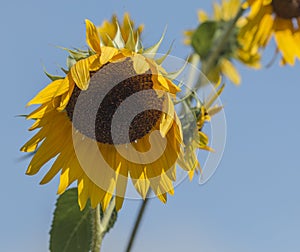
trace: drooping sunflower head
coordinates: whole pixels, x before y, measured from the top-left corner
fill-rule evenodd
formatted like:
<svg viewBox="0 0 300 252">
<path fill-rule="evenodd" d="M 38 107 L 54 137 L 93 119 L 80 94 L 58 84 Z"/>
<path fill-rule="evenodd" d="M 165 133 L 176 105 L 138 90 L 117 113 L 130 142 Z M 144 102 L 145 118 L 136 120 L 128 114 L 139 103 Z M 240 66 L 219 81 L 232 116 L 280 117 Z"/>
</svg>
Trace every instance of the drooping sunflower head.
<svg viewBox="0 0 300 252">
<path fill-rule="evenodd" d="M 90 21 L 86 19 L 86 31 L 88 50 L 68 50 L 70 54 L 68 63 L 69 69 L 65 70 L 66 76 L 60 78 L 55 77 L 52 82 L 35 96 L 27 105 L 40 104 L 38 108 L 26 117 L 35 121 L 30 130 L 40 130 L 20 150 L 27 152 L 36 151 L 30 163 L 26 173 L 30 175 L 36 174 L 46 163 L 53 159 L 53 164 L 42 180 L 41 185 L 48 182 L 60 171 L 60 181 L 58 193 L 63 193 L 70 184 L 77 180 L 78 190 L 78 199 L 81 210 L 85 207 L 87 200 L 90 199 L 93 208 L 100 202 L 104 211 L 114 194 L 116 198 L 116 208 L 120 209 L 124 199 L 129 176 L 139 194 L 145 199 L 147 192 L 151 189 L 161 201 L 166 202 L 167 193 L 173 194 L 173 182 L 176 178 L 176 162 L 182 151 L 182 139 L 181 126 L 174 109 L 173 99 L 179 90 L 159 64 L 162 60 L 153 58 L 160 42 L 151 48 L 144 50 L 140 42 L 139 33 L 132 28 L 132 22 L 128 20 L 121 26 L 113 17 L 113 23 L 105 23 L 104 27 L 98 28 Z M 105 32 L 109 42 L 104 43 L 102 37 Z M 109 33 L 112 26 L 116 27 L 116 31 Z M 103 33 L 98 31 L 102 29 Z"/>
<path fill-rule="evenodd" d="M 210 18 L 204 11 L 200 10 L 198 13 L 198 19 L 200 23 L 196 30 L 189 30 L 185 32 L 186 38 L 184 42 L 186 44 L 191 44 L 196 53 L 201 57 L 202 62 L 207 61 L 215 49 L 216 42 L 221 38 L 222 34 L 231 27 L 232 22 L 238 14 L 241 8 L 241 4 L 240 0 L 222 0 L 222 4 L 213 3 L 213 16 Z M 238 60 L 242 63 L 255 68 L 259 67 L 260 56 L 258 53 L 258 48 L 245 48 L 240 38 L 240 29 L 243 24 L 240 19 L 226 36 L 226 41 L 221 50 L 218 58 L 214 65 L 207 74 L 209 80 L 215 83 L 219 82 L 220 75 L 224 75 L 228 78 L 235 84 L 240 84 L 240 78 L 239 74 L 232 63 L 232 59 Z"/>
<path fill-rule="evenodd" d="M 282 59 L 281 64 L 287 64 L 294 65 L 296 58 L 300 59 L 300 1 L 298 0 L 289 1 L 275 0 L 249 0 L 242 6 L 246 9 L 250 7 L 250 10 L 246 17 L 245 24 L 241 32 L 241 37 L 246 48 L 250 48 L 254 45 L 257 45 L 262 48 L 266 47 L 273 36 L 277 46 L 277 50 L 281 53 Z"/>
</svg>

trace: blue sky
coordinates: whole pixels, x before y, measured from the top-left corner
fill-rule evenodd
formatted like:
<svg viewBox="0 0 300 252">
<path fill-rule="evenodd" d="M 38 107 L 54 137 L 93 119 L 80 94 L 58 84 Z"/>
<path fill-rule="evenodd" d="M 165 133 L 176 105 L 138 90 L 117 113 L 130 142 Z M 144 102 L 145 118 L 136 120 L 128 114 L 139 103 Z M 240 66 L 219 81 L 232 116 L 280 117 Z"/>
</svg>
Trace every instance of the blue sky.
<svg viewBox="0 0 300 252">
<path fill-rule="evenodd" d="M 279 67 L 276 62 L 271 68 L 257 71 L 239 67 L 243 80 L 241 87 L 236 87 L 228 83 L 222 97 L 225 108 L 227 124 L 227 142 L 223 158 L 215 174 L 208 183 L 200 186 L 195 179 L 192 183 L 187 180 L 175 188 L 175 196 L 169 198 L 168 203 L 164 205 L 156 199 L 152 199 L 133 251 L 158 251 L 253 252 L 278 251 L 295 252 L 300 251 L 300 203 L 299 162 L 300 122 L 298 109 L 300 105 L 299 64 L 294 67 Z M 6 1 L 1 4 L 0 19 L 2 59 L 0 63 L 2 80 L 1 117 L 2 160 L 0 192 L 1 208 L 0 251 L 10 251 L 37 252 L 48 251 L 49 230 L 56 198 L 57 178 L 45 186 L 38 185 L 46 168 L 35 177 L 29 177 L 24 174 L 29 160 L 19 160 L 24 156 L 19 151 L 20 146 L 32 135 L 26 130 L 31 123 L 15 116 L 30 112 L 24 106 L 34 94 L 49 82 L 43 72 L 44 65 L 50 73 L 58 73 L 58 66 L 64 66 L 66 53 L 54 46 L 75 47 L 85 47 L 84 19 L 88 18 L 98 25 L 115 13 L 121 16 L 127 10 L 136 22 L 145 24 L 143 41 L 146 46 L 156 42 L 167 24 L 168 28 L 161 53 L 166 51 L 171 42 L 175 40 L 172 54 L 178 57 L 186 57 L 190 50 L 182 45 L 182 30 L 195 27 L 197 23 L 196 10 L 202 8 L 211 12 L 211 1 L 189 1 L 139 1 L 135 0 L 119 1 L 29 1 Z M 103 251 L 123 251 L 140 202 L 135 200 L 127 200 L 119 215 L 119 219 L 115 227 L 104 240 Z M 268 62 L 273 56 L 269 52 L 264 58 L 264 62 Z"/>
</svg>

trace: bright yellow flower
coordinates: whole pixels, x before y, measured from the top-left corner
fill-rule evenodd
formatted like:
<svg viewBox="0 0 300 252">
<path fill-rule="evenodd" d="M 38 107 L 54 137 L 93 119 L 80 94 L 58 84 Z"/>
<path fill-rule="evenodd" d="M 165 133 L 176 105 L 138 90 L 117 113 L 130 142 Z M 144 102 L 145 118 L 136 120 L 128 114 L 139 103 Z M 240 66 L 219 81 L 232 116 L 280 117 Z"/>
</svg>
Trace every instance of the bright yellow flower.
<svg viewBox="0 0 300 252">
<path fill-rule="evenodd" d="M 40 104 L 38 108 L 28 115 L 27 119 L 36 120 L 29 130 L 39 130 L 20 150 L 26 152 L 36 151 L 25 174 L 32 175 L 38 173 L 43 166 L 53 158 L 54 162 L 42 180 L 41 184 L 48 183 L 60 171 L 60 183 L 58 189 L 59 194 L 63 193 L 72 182 L 77 181 L 79 206 L 83 210 L 89 198 L 93 209 L 99 202 L 105 211 L 113 195 L 116 195 L 116 207 L 118 211 L 122 206 L 129 175 L 138 193 L 144 198 L 150 188 L 162 202 L 166 202 L 167 193 L 174 194 L 173 183 L 176 177 L 176 162 L 182 151 L 182 138 L 181 125 L 174 109 L 173 98 L 180 89 L 168 78 L 166 73 L 158 63 L 161 59 L 157 60 L 151 57 L 151 53 L 156 52 L 160 42 L 147 50 L 143 49 L 139 40 L 138 31 L 134 32 L 129 22 L 125 21 L 122 30 L 123 35 L 117 31 L 113 32 L 107 31 L 114 47 L 101 45 L 99 31 L 113 26 L 106 23 L 105 28 L 96 28 L 92 22 L 86 19 L 86 40 L 90 49 L 86 51 L 76 50 L 68 50 L 70 54 L 68 64 L 70 69 L 65 71 L 67 76 L 59 78 L 55 77 L 51 83 L 42 90 L 30 101 L 27 105 Z M 125 106 L 132 96 L 134 108 Z M 136 108 L 137 113 L 131 121 L 132 112 Z M 114 26 L 121 27 L 115 20 Z M 145 95 L 133 96 L 144 92 Z M 116 114 L 120 117 L 115 122 Z M 124 105 L 123 110 L 117 110 Z"/>
<path fill-rule="evenodd" d="M 241 79 L 239 73 L 232 63 L 232 59 L 235 59 L 248 66 L 256 68 L 260 68 L 260 56 L 258 53 L 258 47 L 253 45 L 254 46 L 246 48 L 240 38 L 239 32 L 243 24 L 239 19 L 236 25 L 229 36 L 225 49 L 219 56 L 217 61 L 212 69 L 206 74 L 209 80 L 215 83 L 219 82 L 220 76 L 225 75 L 229 80 L 235 84 L 239 84 Z M 211 52 L 215 49 L 213 43 L 218 39 L 218 35 L 222 29 L 226 29 L 228 25 L 236 16 L 241 8 L 241 4 L 240 0 L 222 0 L 221 4 L 213 3 L 213 16 L 210 18 L 204 11 L 200 10 L 198 13 L 198 18 L 200 25 L 205 23 L 210 25 L 207 30 L 216 29 L 216 31 L 213 35 L 212 41 L 203 41 L 209 44 L 208 49 L 208 54 L 201 58 L 202 63 L 209 57 Z M 185 44 L 190 44 L 195 31 L 196 30 L 190 30 L 185 32 L 186 37 Z M 199 40 L 205 40 L 204 34 L 199 33 Z"/>
<path fill-rule="evenodd" d="M 298 0 L 293 1 L 273 0 L 250 0 L 244 4 L 245 9 L 250 6 L 250 11 L 247 17 L 246 23 L 242 30 L 242 32 L 247 39 L 244 40 L 245 47 L 251 47 L 254 43 L 264 48 L 269 42 L 272 37 L 274 37 L 278 49 L 282 56 L 282 63 L 286 64 L 294 65 L 296 58 L 300 59 L 300 1 Z"/>
</svg>

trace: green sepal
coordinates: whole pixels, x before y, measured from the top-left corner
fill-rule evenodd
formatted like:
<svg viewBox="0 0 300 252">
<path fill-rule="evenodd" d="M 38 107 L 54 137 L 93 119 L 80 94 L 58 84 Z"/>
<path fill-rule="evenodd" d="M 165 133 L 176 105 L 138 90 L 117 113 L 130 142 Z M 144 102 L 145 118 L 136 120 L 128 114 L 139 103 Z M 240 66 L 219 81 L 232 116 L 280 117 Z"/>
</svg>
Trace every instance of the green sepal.
<svg viewBox="0 0 300 252">
<path fill-rule="evenodd" d="M 159 65 L 161 65 L 164 61 L 170 54 L 172 50 L 174 42 L 173 40 L 166 54 L 162 56 L 159 58 L 155 59 L 155 62 Z"/>
<path fill-rule="evenodd" d="M 60 69 L 66 74 L 70 73 L 68 72 L 70 71 L 62 67 Z"/>
<path fill-rule="evenodd" d="M 87 54 L 88 52 L 88 56 L 89 56 L 95 55 L 95 52 L 90 49 L 89 48 Z M 82 50 L 77 50 L 80 51 Z"/>
<path fill-rule="evenodd" d="M 84 51 L 86 50 L 76 49 L 72 50 L 70 49 L 58 46 L 58 48 L 59 48 L 68 52 L 71 57 L 73 58 L 77 61 L 81 60 L 82 59 L 87 58 L 89 56 L 89 52 L 88 50 Z"/>
<path fill-rule="evenodd" d="M 120 27 L 118 22 L 116 22 L 117 30 L 114 38 L 113 41 L 116 46 L 116 48 L 120 49 L 125 47 L 125 43 L 122 36 Z"/>
<path fill-rule="evenodd" d="M 63 79 L 65 77 L 59 76 L 57 76 L 50 74 L 44 69 L 44 72 L 48 78 L 52 81 L 59 80 L 59 79 Z"/>
<path fill-rule="evenodd" d="M 136 42 L 134 38 L 134 32 L 132 26 L 130 22 L 128 22 L 129 26 L 129 33 L 127 41 L 125 45 L 125 48 L 132 50 L 130 51 L 135 51 L 136 47 Z"/>
<path fill-rule="evenodd" d="M 91 50 L 86 50 L 76 49 L 76 48 L 72 50 L 67 48 L 61 47 L 57 47 L 68 52 L 69 54 L 69 56 L 67 58 L 67 66 L 69 70 L 78 60 L 84 59 L 94 54 Z"/>
<path fill-rule="evenodd" d="M 142 54 L 144 50 L 140 36 L 139 32 L 137 32 L 137 36 L 135 48 L 135 52 L 140 53 Z"/>
<path fill-rule="evenodd" d="M 148 56 L 146 57 L 153 58 L 154 58 L 161 44 L 162 43 L 166 33 L 167 28 L 166 27 L 162 35 L 157 43 L 150 47 L 144 50 L 144 54 Z"/>
<path fill-rule="evenodd" d="M 15 115 L 15 117 L 22 117 L 27 118 L 28 115 L 24 114 L 18 114 L 20 115 Z"/>
</svg>

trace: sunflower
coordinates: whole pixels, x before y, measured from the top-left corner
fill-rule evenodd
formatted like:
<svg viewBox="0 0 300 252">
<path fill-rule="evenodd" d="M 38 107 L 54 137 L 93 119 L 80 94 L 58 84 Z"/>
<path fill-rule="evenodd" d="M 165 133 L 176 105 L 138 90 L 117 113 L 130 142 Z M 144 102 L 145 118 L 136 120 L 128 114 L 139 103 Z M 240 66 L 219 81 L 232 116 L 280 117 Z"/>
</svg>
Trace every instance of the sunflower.
<svg viewBox="0 0 300 252">
<path fill-rule="evenodd" d="M 39 104 L 38 108 L 28 115 L 26 119 L 33 119 L 34 123 L 28 130 L 39 130 L 20 150 L 26 152 L 36 151 L 25 174 L 32 175 L 38 173 L 45 164 L 53 160 L 51 167 L 42 179 L 41 184 L 48 183 L 54 176 L 60 172 L 60 181 L 57 194 L 63 193 L 73 182 L 77 182 L 79 207 L 83 210 L 89 198 L 93 209 L 100 203 L 104 211 L 115 194 L 117 211 L 122 207 L 129 176 L 140 196 L 144 199 L 150 188 L 162 202 L 166 202 L 167 194 L 174 194 L 172 182 L 176 179 L 175 169 L 177 160 L 182 152 L 182 138 L 181 125 L 174 109 L 173 100 L 179 89 L 168 77 L 166 72 L 158 63 L 161 59 L 156 60 L 153 55 L 156 51 L 161 41 L 152 47 L 144 50 L 139 40 L 139 30 L 133 31 L 132 24 L 127 17 L 120 33 L 120 25 L 113 17 L 114 23 L 98 29 L 91 21 L 86 20 L 86 41 L 89 47 L 88 51 L 76 50 L 68 50 L 69 54 L 68 68 L 64 77 L 50 76 L 53 81 L 36 95 L 27 105 Z M 98 30 L 107 31 L 107 41 L 101 40 L 103 34 Z M 106 27 L 116 27 L 113 33 Z"/>
<path fill-rule="evenodd" d="M 300 1 L 298 0 L 289 1 L 275 0 L 249 0 L 244 4 L 244 8 L 250 7 L 250 11 L 247 16 L 246 23 L 242 30 L 243 36 L 248 37 L 243 41 L 246 47 L 250 48 L 253 44 L 257 44 L 263 48 L 267 45 L 272 37 L 274 37 L 277 46 L 277 50 L 281 53 L 283 64 L 287 64 L 294 65 L 296 58 L 300 59 Z"/>
<path fill-rule="evenodd" d="M 240 0 L 222 0 L 221 4 L 213 3 L 213 16 L 210 18 L 204 11 L 200 10 L 198 13 L 198 19 L 200 24 L 196 30 L 189 30 L 184 32 L 186 37 L 184 43 L 188 45 L 192 44 L 194 49 L 200 56 L 203 64 L 210 57 L 211 52 L 215 50 L 214 45 L 219 36 L 228 26 L 237 15 L 240 10 L 241 6 Z M 246 48 L 240 38 L 240 30 L 243 24 L 239 18 L 237 23 L 228 37 L 225 45 L 213 67 L 206 74 L 209 80 L 215 83 L 219 82 L 220 76 L 225 75 L 229 80 L 235 84 L 240 84 L 240 75 L 232 63 L 232 59 L 235 59 L 248 66 L 256 68 L 260 68 L 260 56 L 258 53 L 258 47 L 253 45 L 254 46 Z"/>
</svg>

